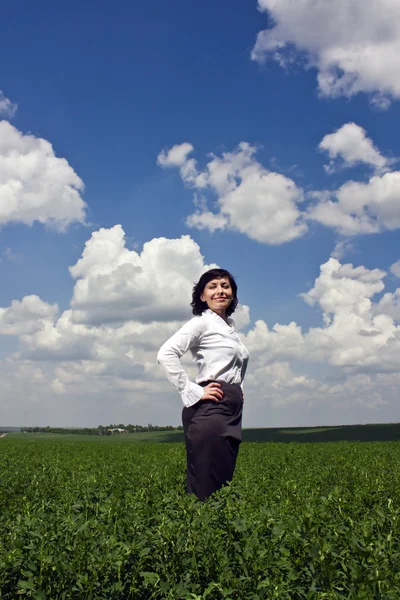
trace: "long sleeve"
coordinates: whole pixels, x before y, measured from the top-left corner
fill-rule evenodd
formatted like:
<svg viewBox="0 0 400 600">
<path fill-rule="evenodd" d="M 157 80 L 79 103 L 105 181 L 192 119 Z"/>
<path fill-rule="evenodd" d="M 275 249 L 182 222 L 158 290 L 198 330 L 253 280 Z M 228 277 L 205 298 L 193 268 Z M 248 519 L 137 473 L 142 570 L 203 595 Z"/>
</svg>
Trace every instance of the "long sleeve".
<svg viewBox="0 0 400 600">
<path fill-rule="evenodd" d="M 190 381 L 188 376 L 181 363 L 180 359 L 189 349 L 198 344 L 202 331 L 202 320 L 196 316 L 188 322 L 177 332 L 163 344 L 158 353 L 157 358 L 158 363 L 162 365 L 170 382 L 180 393 L 183 403 L 187 407 L 192 406 L 200 400 L 204 393 L 204 388 L 195 383 Z"/>
</svg>

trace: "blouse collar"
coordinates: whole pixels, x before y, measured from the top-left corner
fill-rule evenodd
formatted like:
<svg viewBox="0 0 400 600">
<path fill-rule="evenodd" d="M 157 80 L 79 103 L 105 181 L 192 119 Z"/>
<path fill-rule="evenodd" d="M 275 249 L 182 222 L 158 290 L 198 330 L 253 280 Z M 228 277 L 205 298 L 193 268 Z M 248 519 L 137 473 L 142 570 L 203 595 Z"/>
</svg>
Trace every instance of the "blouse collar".
<svg viewBox="0 0 400 600">
<path fill-rule="evenodd" d="M 204 313 L 209 315 L 214 318 L 214 319 L 230 329 L 234 328 L 233 327 L 233 320 L 229 317 L 227 317 L 227 320 L 223 319 L 222 317 L 212 310 L 207 308 L 204 312 Z"/>
</svg>

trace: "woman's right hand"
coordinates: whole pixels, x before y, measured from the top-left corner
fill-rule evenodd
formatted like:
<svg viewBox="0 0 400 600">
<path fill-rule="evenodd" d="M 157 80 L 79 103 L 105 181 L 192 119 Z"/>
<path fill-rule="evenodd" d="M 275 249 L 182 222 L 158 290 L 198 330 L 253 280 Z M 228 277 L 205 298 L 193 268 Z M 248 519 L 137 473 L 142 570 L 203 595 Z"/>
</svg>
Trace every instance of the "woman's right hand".
<svg viewBox="0 0 400 600">
<path fill-rule="evenodd" d="M 202 401 L 207 400 L 211 400 L 217 402 L 218 402 L 223 399 L 224 394 L 219 383 L 215 382 L 211 382 L 211 383 L 204 387 L 204 393 L 200 400 Z"/>
</svg>

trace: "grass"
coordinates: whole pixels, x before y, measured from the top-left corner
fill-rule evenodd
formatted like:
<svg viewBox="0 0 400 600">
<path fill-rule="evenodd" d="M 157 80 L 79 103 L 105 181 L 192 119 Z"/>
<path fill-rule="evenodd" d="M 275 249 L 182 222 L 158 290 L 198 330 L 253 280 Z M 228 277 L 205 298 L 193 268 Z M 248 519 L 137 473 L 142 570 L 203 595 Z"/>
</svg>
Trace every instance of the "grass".
<svg viewBox="0 0 400 600">
<path fill-rule="evenodd" d="M 31 599 L 40 600 L 290 600 L 398 600 L 400 596 L 400 444 L 395 442 L 281 443 L 244 443 L 241 447 L 234 481 L 203 504 L 185 493 L 185 445 L 174 443 L 126 443 L 125 436 L 79 440 L 77 436 L 39 437 L 8 435 L 0 442 L 0 600 Z"/>
</svg>

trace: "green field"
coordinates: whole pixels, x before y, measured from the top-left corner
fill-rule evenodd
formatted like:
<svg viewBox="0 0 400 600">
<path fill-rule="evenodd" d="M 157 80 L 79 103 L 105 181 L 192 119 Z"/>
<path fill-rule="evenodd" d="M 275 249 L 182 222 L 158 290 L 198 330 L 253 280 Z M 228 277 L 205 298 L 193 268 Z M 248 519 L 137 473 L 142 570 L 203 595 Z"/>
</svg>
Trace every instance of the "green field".
<svg viewBox="0 0 400 600">
<path fill-rule="evenodd" d="M 30 598 L 43 599 L 130 598 L 134 600 L 224 599 L 277 600 L 295 599 L 398 600 L 400 596 L 400 444 L 393 442 L 284 443 L 242 443 L 234 482 L 203 504 L 184 493 L 185 450 L 182 443 L 127 443 L 121 439 L 77 441 L 76 436 L 34 437 L 12 434 L 0 439 L 0 599 Z"/>
<path fill-rule="evenodd" d="M 107 436 L 77 434 L 43 433 L 11 433 L 6 435 L 3 439 L 7 438 L 17 439 L 21 441 L 46 440 L 66 442 L 71 441 L 75 442 L 80 441 L 84 441 L 109 444 L 120 443 L 143 442 L 184 442 L 183 432 L 177 430 L 175 431 L 160 431 L 140 432 L 132 434 L 119 434 Z"/>
</svg>

